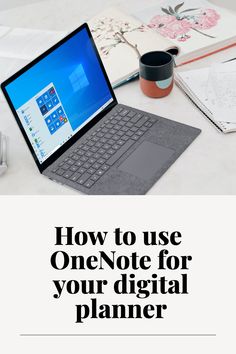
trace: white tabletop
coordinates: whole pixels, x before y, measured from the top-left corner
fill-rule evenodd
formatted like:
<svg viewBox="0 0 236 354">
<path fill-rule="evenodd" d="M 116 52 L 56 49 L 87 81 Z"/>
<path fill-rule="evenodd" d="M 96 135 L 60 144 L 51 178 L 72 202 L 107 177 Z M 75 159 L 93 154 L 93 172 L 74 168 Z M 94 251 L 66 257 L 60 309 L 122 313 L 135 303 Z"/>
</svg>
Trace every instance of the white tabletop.
<svg viewBox="0 0 236 354">
<path fill-rule="evenodd" d="M 195 141 L 153 187 L 148 194 L 167 194 L 171 195 L 184 194 L 236 194 L 236 132 L 225 135 L 217 131 L 192 103 L 188 100 L 182 92 L 176 86 L 168 97 L 161 99 L 151 99 L 144 96 L 139 89 L 138 80 L 116 89 L 115 93 L 119 102 L 131 106 L 184 123 L 200 128 L 203 132 Z M 12 0 L 17 5 L 24 3 L 26 5 L 5 10 L 0 12 L 0 24 L 15 27 L 24 27 L 44 29 L 69 30 L 78 27 L 80 23 L 88 19 L 97 12 L 108 6 L 119 3 L 121 1 L 107 0 L 94 1 L 90 0 L 50 0 L 46 1 Z M 8 160 L 9 168 L 6 174 L 0 177 L 0 194 L 78 194 L 78 192 L 50 181 L 39 173 L 37 168 L 12 115 L 6 104 L 0 101 L 0 130 L 9 137 L 9 145 Z M 212 62 L 225 60 L 236 56 L 236 47 L 235 47 L 199 61 L 184 66 L 184 70 L 206 66 Z M 235 1 L 225 1 L 226 5 L 235 9 Z M 132 11 L 133 0 L 124 2 Z M 222 0 L 213 2 L 221 4 Z M 12 2 L 8 0 L 8 4 Z"/>
</svg>

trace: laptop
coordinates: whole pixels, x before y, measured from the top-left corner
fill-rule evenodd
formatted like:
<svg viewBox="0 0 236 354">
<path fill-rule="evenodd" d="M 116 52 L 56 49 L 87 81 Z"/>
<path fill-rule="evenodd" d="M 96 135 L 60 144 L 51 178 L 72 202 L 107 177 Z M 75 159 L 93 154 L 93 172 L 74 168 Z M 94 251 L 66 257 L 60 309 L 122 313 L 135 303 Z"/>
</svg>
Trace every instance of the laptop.
<svg viewBox="0 0 236 354">
<path fill-rule="evenodd" d="M 175 161 L 200 133 L 198 129 L 142 111 L 118 103 L 87 24 L 84 24 L 70 34 L 3 83 L 1 87 L 21 131 L 38 168 L 41 173 L 52 180 L 87 194 L 100 195 L 113 194 L 145 194 Z"/>
</svg>

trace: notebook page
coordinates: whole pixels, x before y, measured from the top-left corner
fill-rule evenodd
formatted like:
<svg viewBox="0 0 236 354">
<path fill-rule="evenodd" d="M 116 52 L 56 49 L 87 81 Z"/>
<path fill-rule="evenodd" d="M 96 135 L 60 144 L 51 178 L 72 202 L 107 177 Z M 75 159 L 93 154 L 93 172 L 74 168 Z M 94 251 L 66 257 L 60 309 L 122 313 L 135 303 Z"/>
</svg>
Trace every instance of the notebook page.
<svg viewBox="0 0 236 354">
<path fill-rule="evenodd" d="M 234 123 L 225 122 L 221 120 L 217 120 L 214 113 L 217 109 L 215 99 L 214 101 L 213 96 L 208 94 L 209 87 L 208 85 L 208 81 L 210 69 L 208 68 L 202 68 L 204 69 L 193 70 L 184 72 L 180 72 L 177 74 L 183 83 L 184 87 L 188 86 L 190 95 L 199 107 L 211 118 L 220 126 L 223 131 L 232 130 L 236 129 L 236 124 Z"/>
<path fill-rule="evenodd" d="M 236 68 L 236 60 L 227 63 L 215 64 L 210 68 L 209 78 L 208 83 L 208 97 L 211 97 L 211 100 L 215 102 L 215 110 L 213 113 L 217 120 L 221 120 L 227 122 L 236 123 Z"/>
<path fill-rule="evenodd" d="M 234 13 L 222 7 L 216 6 L 211 2 L 204 0 L 162 0 L 150 5 L 148 0 L 142 9 L 134 10 L 135 16 L 147 24 L 165 38 L 171 40 L 173 44 L 180 48 L 180 55 L 186 56 L 192 53 L 196 53 L 193 57 L 209 52 L 208 48 L 221 48 L 221 43 L 230 39 L 231 41 L 235 36 L 235 24 L 236 18 Z"/>
<path fill-rule="evenodd" d="M 117 7 L 113 8 L 108 8 L 94 17 L 89 21 L 89 25 L 98 50 L 112 85 L 114 86 L 124 80 L 136 73 L 137 75 L 139 68 L 139 56 L 147 52 L 155 50 L 166 50 L 173 47 L 172 43 L 168 40 L 159 35 L 135 18 L 125 13 Z"/>
</svg>

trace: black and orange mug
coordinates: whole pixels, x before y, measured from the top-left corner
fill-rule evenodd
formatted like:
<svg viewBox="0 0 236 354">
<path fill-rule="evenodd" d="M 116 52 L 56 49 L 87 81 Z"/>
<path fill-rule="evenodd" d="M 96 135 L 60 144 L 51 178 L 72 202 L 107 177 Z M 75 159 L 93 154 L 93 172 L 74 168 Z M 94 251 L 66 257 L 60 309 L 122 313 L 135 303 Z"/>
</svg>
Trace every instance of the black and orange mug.
<svg viewBox="0 0 236 354">
<path fill-rule="evenodd" d="M 144 54 L 140 59 L 140 85 L 143 92 L 146 95 L 153 98 L 159 98 L 167 96 L 171 91 L 173 87 L 174 81 L 174 57 L 170 53 L 162 51 L 155 51 Z"/>
</svg>

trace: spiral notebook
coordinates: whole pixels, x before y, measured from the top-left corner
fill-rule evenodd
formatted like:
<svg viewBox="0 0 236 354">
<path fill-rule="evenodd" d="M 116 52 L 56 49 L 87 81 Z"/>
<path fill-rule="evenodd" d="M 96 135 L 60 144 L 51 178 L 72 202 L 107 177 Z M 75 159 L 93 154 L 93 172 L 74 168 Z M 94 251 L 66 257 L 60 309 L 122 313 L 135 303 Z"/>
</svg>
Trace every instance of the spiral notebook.
<svg viewBox="0 0 236 354">
<path fill-rule="evenodd" d="M 236 131 L 236 88 L 235 84 L 236 80 L 236 60 L 231 61 L 231 62 L 213 65 L 210 67 L 200 69 L 181 72 L 176 73 L 175 78 L 176 83 L 212 124 L 223 133 L 227 133 Z"/>
</svg>

